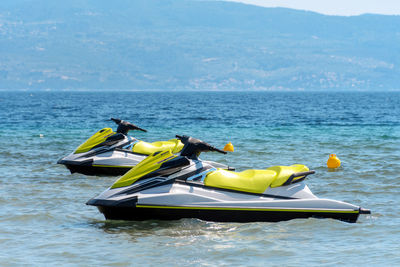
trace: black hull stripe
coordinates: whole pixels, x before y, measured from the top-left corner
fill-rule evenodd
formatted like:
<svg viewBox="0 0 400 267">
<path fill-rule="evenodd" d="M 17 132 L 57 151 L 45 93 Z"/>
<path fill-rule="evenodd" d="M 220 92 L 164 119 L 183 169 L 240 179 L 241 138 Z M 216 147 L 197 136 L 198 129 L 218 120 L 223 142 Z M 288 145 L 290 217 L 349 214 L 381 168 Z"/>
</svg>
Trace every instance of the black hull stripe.
<svg viewBox="0 0 400 267">
<path fill-rule="evenodd" d="M 79 173 L 87 175 L 111 175 L 115 176 L 122 175 L 129 171 L 132 167 L 106 167 L 100 166 L 102 167 L 90 166 L 69 165 L 65 165 L 70 171 L 72 173 Z"/>
<path fill-rule="evenodd" d="M 99 210 L 103 213 L 106 219 L 127 220 L 134 220 L 136 221 L 156 219 L 161 220 L 178 220 L 184 218 L 195 218 L 207 221 L 224 222 L 274 222 L 283 221 L 300 218 L 308 218 L 312 217 L 317 218 L 331 218 L 353 223 L 357 221 L 360 212 L 338 212 L 304 211 L 296 211 L 292 210 L 288 211 L 276 210 L 232 210 L 210 209 L 192 209 L 188 208 L 182 209 L 167 208 L 123 207 L 116 207 L 98 206 Z"/>
</svg>

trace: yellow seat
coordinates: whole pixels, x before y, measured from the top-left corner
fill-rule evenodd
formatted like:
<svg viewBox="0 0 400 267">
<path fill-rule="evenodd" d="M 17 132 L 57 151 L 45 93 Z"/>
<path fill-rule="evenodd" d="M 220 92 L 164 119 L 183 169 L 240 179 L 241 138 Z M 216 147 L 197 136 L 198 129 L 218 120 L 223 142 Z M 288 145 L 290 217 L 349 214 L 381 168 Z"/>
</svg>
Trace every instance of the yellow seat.
<svg viewBox="0 0 400 267">
<path fill-rule="evenodd" d="M 140 141 L 134 145 L 132 150 L 133 152 L 148 155 L 160 151 L 172 150 L 172 153 L 177 153 L 183 148 L 183 144 L 180 140 L 176 139 L 170 139 L 172 140 L 164 141 L 158 141 L 151 143 Z"/>
<path fill-rule="evenodd" d="M 271 184 L 272 188 L 280 186 L 284 184 L 289 178 L 293 173 L 296 173 L 309 171 L 309 168 L 307 166 L 299 164 L 293 164 L 295 165 L 287 166 L 273 166 L 266 169 L 268 170 L 275 171 L 277 174 L 274 180 Z M 297 177 L 293 179 L 294 181 L 300 179 L 305 176 L 300 176 L 302 177 Z"/>
<path fill-rule="evenodd" d="M 274 166 L 264 170 L 259 170 L 251 169 L 240 172 L 229 171 L 221 169 L 209 173 L 204 180 L 204 184 L 207 186 L 228 189 L 253 193 L 263 193 L 269 187 L 277 187 L 283 185 L 293 173 L 308 171 L 307 166 L 296 164 L 291 166 Z M 302 178 L 301 176 L 296 179 Z"/>
</svg>

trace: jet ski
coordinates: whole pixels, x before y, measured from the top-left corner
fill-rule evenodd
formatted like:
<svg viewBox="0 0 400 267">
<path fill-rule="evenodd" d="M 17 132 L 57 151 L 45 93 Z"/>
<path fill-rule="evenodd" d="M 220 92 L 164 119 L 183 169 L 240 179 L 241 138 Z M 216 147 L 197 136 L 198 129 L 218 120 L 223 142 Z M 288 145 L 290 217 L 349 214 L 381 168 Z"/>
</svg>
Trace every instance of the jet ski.
<svg viewBox="0 0 400 267">
<path fill-rule="evenodd" d="M 118 126 L 116 133 L 110 128 L 105 128 L 97 132 L 82 144 L 73 152 L 56 163 L 65 165 L 72 174 L 76 172 L 88 175 L 121 175 L 125 173 L 144 159 L 151 154 L 160 151 L 171 150 L 171 153 L 178 153 L 184 146 L 182 142 L 178 139 L 173 139 L 166 141 L 159 141 L 151 143 L 141 141 L 128 135 L 129 130 L 137 130 L 147 132 L 147 131 L 129 122 L 119 119 L 111 118 Z M 209 163 L 219 168 L 230 169 L 226 165 L 210 161 Z"/>
<path fill-rule="evenodd" d="M 310 190 L 305 183 L 305 178 L 316 172 L 303 165 L 297 164 L 290 166 L 275 166 L 264 169 L 253 169 L 237 172 L 214 167 L 198 158 L 201 152 L 215 151 L 226 154 L 226 152 L 216 148 L 200 140 L 187 136 L 176 136 L 185 145 L 178 156 L 174 154 L 169 150 L 152 154 L 121 177 L 109 188 L 99 195 L 89 200 L 86 204 L 98 207 L 99 211 L 103 213 L 106 219 L 127 220 L 146 220 L 150 219 L 169 220 L 175 220 L 183 218 L 196 218 L 207 221 L 226 222 L 274 222 L 300 218 L 331 218 L 353 223 L 357 221 L 360 214 L 370 214 L 370 211 L 355 205 L 335 200 L 318 198 Z"/>
</svg>

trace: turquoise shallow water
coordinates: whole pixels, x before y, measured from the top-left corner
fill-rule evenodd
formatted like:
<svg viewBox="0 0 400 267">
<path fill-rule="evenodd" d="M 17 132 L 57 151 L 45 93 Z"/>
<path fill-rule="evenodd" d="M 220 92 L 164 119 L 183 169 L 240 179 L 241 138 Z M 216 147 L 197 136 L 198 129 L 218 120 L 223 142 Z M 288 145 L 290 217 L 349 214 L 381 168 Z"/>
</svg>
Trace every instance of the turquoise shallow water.
<svg viewBox="0 0 400 267">
<path fill-rule="evenodd" d="M 169 93 L 109 92 L 105 93 L 37 92 L 0 92 L 0 172 L 0 266 L 32 265 L 93 266 L 98 265 L 119 266 L 144 264 L 148 265 L 257 266 L 296 266 L 300 265 L 327 266 L 364 264 L 369 265 L 399 265 L 400 215 L 398 208 L 400 201 L 400 93 L 203 93 Z M 216 223 L 190 219 L 169 222 L 157 221 L 134 222 L 106 221 L 96 208 L 84 205 L 86 201 L 106 188 L 114 181 L 114 177 L 89 177 L 78 174 L 71 175 L 63 166 L 55 164 L 58 159 L 70 152 L 92 134 L 103 127 L 114 127 L 109 117 L 119 117 L 133 122 L 150 131 L 146 133 L 131 133 L 138 138 L 149 141 L 173 138 L 175 134 L 189 134 L 220 147 L 230 140 L 235 146 L 235 152 L 226 156 L 215 153 L 202 154 L 202 158 L 230 164 L 240 170 L 248 168 L 265 168 L 272 165 L 304 164 L 317 171 L 306 182 L 317 196 L 346 201 L 372 210 L 372 215 L 362 216 L 355 225 L 333 220 L 302 219 L 276 223 Z M 336 153 L 342 161 L 342 167 L 331 172 L 325 166 L 329 153 Z"/>
</svg>

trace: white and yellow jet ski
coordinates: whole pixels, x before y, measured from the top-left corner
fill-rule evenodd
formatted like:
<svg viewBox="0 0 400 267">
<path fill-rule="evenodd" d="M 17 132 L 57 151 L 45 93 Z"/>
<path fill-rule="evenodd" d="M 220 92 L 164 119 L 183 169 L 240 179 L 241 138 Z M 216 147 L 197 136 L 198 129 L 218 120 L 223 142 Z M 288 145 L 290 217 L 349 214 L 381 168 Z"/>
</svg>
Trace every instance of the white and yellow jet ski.
<svg viewBox="0 0 400 267">
<path fill-rule="evenodd" d="M 88 175 L 122 175 L 135 166 L 149 155 L 159 151 L 164 151 L 169 150 L 173 153 L 178 153 L 183 147 L 182 142 L 178 139 L 173 139 L 166 141 L 159 141 L 151 143 L 141 141 L 128 135 L 129 130 L 138 130 L 146 132 L 146 130 L 126 121 L 118 119 L 111 118 L 118 126 L 116 133 L 110 128 L 105 128 L 97 132 L 82 144 L 73 152 L 56 163 L 65 165 L 72 173 L 76 172 Z M 209 163 L 219 168 L 229 169 L 226 165 L 210 161 Z"/>
<path fill-rule="evenodd" d="M 169 150 L 152 154 L 120 178 L 109 188 L 99 195 L 89 200 L 86 204 L 96 206 L 103 213 L 106 219 L 141 220 L 155 219 L 166 220 L 174 220 L 184 218 L 196 218 L 209 221 L 226 222 L 247 222 L 264 221 L 273 222 L 298 218 L 331 218 L 355 223 L 360 214 L 370 213 L 370 211 L 355 205 L 339 201 L 319 198 L 312 193 L 305 183 L 305 178 L 309 175 L 315 173 L 303 165 L 277 166 L 258 170 L 252 169 L 238 172 L 217 168 L 206 162 L 201 161 L 198 157 L 201 152 L 214 151 L 226 153 L 200 140 L 186 136 L 176 136 L 185 145 L 179 155 L 175 155 Z"/>
</svg>

